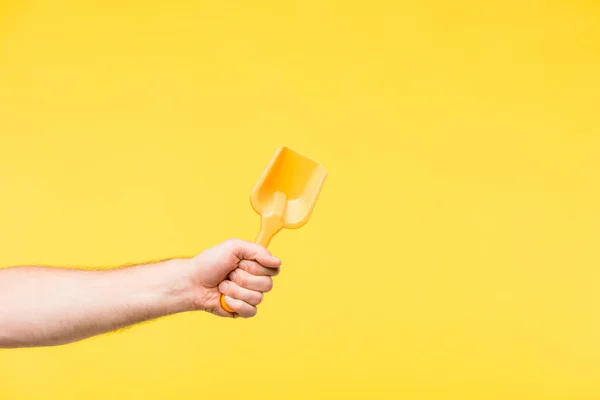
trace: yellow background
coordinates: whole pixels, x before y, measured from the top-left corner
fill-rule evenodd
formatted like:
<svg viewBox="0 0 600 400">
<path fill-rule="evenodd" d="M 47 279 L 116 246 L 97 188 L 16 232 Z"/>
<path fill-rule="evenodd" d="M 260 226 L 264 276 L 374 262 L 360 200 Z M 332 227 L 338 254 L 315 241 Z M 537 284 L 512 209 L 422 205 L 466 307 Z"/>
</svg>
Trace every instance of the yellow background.
<svg viewBox="0 0 600 400">
<path fill-rule="evenodd" d="M 192 254 L 232 236 L 253 240 L 260 222 L 248 203 L 250 190 L 277 147 L 286 145 L 324 164 L 330 174 L 310 222 L 300 230 L 282 232 L 273 242 L 271 250 L 285 261 L 284 270 L 254 320 L 221 320 L 205 314 L 182 314 L 64 347 L 0 352 L 0 399 L 404 398 L 409 399 L 596 399 L 600 397 L 600 192 L 598 188 L 600 136 L 600 4 L 594 0 L 571 1 L 461 2 L 305 1 L 103 1 L 0 1 L 0 265 L 110 266 Z"/>
</svg>

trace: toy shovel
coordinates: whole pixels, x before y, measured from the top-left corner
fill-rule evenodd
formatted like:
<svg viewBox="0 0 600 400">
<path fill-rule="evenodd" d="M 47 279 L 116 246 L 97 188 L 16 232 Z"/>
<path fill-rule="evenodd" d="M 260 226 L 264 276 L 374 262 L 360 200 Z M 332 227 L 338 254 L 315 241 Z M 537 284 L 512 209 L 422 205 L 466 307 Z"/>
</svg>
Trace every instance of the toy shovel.
<svg viewBox="0 0 600 400">
<path fill-rule="evenodd" d="M 263 246 L 267 247 L 274 236 L 283 228 L 294 229 L 302 227 L 309 219 L 327 174 L 323 166 L 286 147 L 278 149 L 253 189 L 251 196 L 251 203 L 253 208 L 261 217 L 261 228 L 255 242 Z M 221 305 L 226 311 L 233 312 L 224 300 L 224 296 L 221 296 Z"/>
</svg>

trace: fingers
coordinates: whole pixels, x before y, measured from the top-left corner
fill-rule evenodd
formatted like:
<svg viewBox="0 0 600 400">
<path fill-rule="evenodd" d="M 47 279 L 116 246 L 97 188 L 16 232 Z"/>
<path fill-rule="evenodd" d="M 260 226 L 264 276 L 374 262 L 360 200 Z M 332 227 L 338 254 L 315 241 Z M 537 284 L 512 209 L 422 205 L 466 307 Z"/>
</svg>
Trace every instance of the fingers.
<svg viewBox="0 0 600 400">
<path fill-rule="evenodd" d="M 230 253 L 238 259 L 237 268 L 229 273 L 229 280 L 222 281 L 218 286 L 218 291 L 224 295 L 223 300 L 234 313 L 228 313 L 226 308 L 219 307 L 219 312 L 226 313 L 230 316 L 248 318 L 255 316 L 257 312 L 256 306 L 263 301 L 263 293 L 271 290 L 273 286 L 272 276 L 279 275 L 281 261 L 273 256 L 266 248 L 260 245 L 238 239 L 231 239 L 225 243 Z"/>
<path fill-rule="evenodd" d="M 232 298 L 229 296 L 225 296 L 225 301 L 228 305 L 235 313 L 243 318 L 250 318 L 256 315 L 257 311 L 257 308 L 241 300 Z"/>
<path fill-rule="evenodd" d="M 275 257 L 265 248 L 257 244 L 237 239 L 231 239 L 229 242 L 233 249 L 234 254 L 241 260 L 252 260 L 257 262 L 264 267 L 271 268 L 277 268 L 281 265 L 281 261 Z"/>
<path fill-rule="evenodd" d="M 243 301 L 253 306 L 255 306 L 261 303 L 263 299 L 263 294 L 260 292 L 241 287 L 237 283 L 227 280 L 220 283 L 218 288 L 221 293 L 232 298 Z"/>
<path fill-rule="evenodd" d="M 268 268 L 264 267 L 255 261 L 247 260 L 243 260 L 239 262 L 238 268 L 243 270 L 253 275 L 258 276 L 277 276 L 280 271 L 280 267 L 272 268 Z"/>
<path fill-rule="evenodd" d="M 248 289 L 253 291 L 262 292 L 267 292 L 271 290 L 273 286 L 273 279 L 269 276 L 256 276 L 249 273 L 243 270 L 238 268 L 229 274 L 229 279 L 242 288 Z"/>
</svg>

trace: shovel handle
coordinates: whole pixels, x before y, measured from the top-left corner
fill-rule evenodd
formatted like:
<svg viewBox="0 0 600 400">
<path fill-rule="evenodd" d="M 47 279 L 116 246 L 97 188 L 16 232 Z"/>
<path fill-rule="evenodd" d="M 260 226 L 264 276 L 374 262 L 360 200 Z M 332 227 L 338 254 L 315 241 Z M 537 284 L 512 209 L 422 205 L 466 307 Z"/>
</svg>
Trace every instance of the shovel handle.
<svg viewBox="0 0 600 400">
<path fill-rule="evenodd" d="M 261 229 L 255 241 L 255 243 L 267 248 L 271 240 L 284 226 L 283 216 L 285 211 L 286 201 L 286 197 L 284 193 L 278 191 L 274 193 L 272 204 L 269 211 L 263 214 L 261 221 Z M 225 296 L 221 294 L 220 303 L 225 310 L 232 313 L 235 312 L 225 301 Z"/>
</svg>

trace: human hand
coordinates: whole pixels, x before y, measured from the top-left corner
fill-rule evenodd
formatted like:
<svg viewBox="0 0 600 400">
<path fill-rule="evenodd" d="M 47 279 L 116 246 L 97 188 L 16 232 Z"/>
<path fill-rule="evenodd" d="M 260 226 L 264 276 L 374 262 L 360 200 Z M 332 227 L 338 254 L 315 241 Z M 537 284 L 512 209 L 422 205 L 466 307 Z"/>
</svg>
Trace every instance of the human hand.
<svg viewBox="0 0 600 400">
<path fill-rule="evenodd" d="M 195 309 L 207 311 L 219 316 L 230 317 L 240 316 L 246 318 L 253 317 L 258 312 L 256 307 L 263 299 L 263 293 L 270 291 L 273 285 L 272 276 L 278 275 L 280 269 L 281 261 L 274 257 L 263 247 L 257 244 L 237 239 L 232 239 L 217 245 L 204 251 L 194 258 L 190 259 L 192 268 L 191 277 L 193 289 L 193 303 Z M 221 293 L 225 295 L 225 301 L 235 313 L 228 312 L 220 304 Z"/>
</svg>

